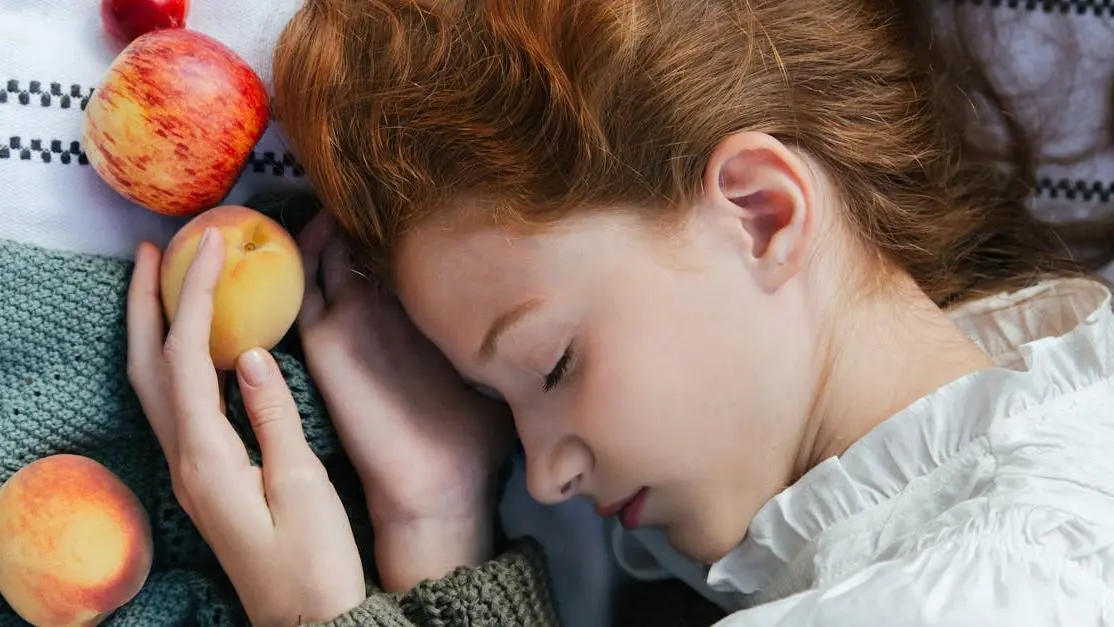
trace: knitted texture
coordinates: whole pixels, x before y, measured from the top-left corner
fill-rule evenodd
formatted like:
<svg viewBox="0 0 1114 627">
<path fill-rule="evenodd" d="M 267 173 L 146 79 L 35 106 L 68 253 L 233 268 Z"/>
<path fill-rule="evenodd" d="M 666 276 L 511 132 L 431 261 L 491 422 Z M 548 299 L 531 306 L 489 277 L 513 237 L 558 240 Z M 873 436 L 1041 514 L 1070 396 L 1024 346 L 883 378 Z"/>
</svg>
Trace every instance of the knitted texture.
<svg viewBox="0 0 1114 627">
<path fill-rule="evenodd" d="M 540 627 L 558 624 L 550 591 L 544 578 L 537 576 L 545 570 L 544 559 L 540 548 L 535 542 L 521 541 L 499 558 L 479 569 L 460 568 L 439 580 L 423 582 L 405 594 L 391 595 L 374 594 L 359 608 L 336 620 L 317 624 L 321 627 L 354 627 L 366 625 L 428 625 L 432 627 L 446 627 L 458 625 L 536 625 Z"/>
<path fill-rule="evenodd" d="M 154 540 L 154 561 L 150 577 L 138 596 L 103 623 L 113 627 L 168 625 L 228 626 L 247 624 L 242 608 L 212 553 L 172 494 L 168 466 L 126 377 L 125 305 L 131 262 L 51 251 L 9 242 L 0 242 L 0 483 L 33 460 L 56 453 L 79 453 L 103 463 L 135 492 L 150 516 Z M 442 582 L 425 583 L 405 598 L 378 592 L 352 614 L 351 624 L 408 624 L 408 615 L 435 625 L 472 624 L 552 624 L 553 610 L 542 559 L 530 541 L 481 568 L 456 572 Z M 349 512 L 364 557 L 366 572 L 372 573 L 371 534 L 361 489 L 339 446 L 321 400 L 302 365 L 297 339 L 291 334 L 273 352 L 295 398 L 311 448 L 323 459 Z M 233 380 L 227 392 L 228 414 L 257 460 L 258 452 Z M 0 627 L 26 624 L 6 605 L 0 601 Z"/>
</svg>

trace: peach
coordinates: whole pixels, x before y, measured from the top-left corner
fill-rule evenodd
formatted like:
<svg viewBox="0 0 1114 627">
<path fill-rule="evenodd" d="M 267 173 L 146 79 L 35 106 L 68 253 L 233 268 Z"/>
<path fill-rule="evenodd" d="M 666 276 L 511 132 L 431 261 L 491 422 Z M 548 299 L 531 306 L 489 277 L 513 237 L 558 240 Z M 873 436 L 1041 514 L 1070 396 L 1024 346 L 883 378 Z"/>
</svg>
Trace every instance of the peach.
<svg viewBox="0 0 1114 627">
<path fill-rule="evenodd" d="M 154 555 L 149 517 L 134 493 L 117 476 L 95 460 L 78 455 L 60 454 L 36 460 L 16 472 L 0 488 L 0 594 L 23 619 L 39 627 L 95 625 L 133 599 L 147 580 Z"/>
<path fill-rule="evenodd" d="M 176 232 L 163 254 L 161 273 L 161 291 L 165 314 L 172 320 L 177 309 L 181 287 L 186 273 L 197 252 L 201 235 L 207 227 L 215 227 L 221 234 L 225 249 L 224 267 L 215 290 L 210 335 L 210 353 L 215 367 L 220 370 L 232 370 L 239 355 L 254 347 L 270 350 L 283 338 L 297 318 L 304 292 L 304 277 L 301 253 L 292 236 L 276 221 L 253 209 L 235 205 L 224 205 L 204 212 L 193 218 Z"/>
<path fill-rule="evenodd" d="M 193 216 L 220 203 L 233 187 L 247 159 L 269 124 L 269 97 L 262 82 L 249 64 L 218 40 L 185 28 L 153 30 L 136 38 L 115 59 L 85 109 L 82 143 L 92 169 L 113 189 L 127 199 L 154 212 L 175 216 Z"/>
</svg>

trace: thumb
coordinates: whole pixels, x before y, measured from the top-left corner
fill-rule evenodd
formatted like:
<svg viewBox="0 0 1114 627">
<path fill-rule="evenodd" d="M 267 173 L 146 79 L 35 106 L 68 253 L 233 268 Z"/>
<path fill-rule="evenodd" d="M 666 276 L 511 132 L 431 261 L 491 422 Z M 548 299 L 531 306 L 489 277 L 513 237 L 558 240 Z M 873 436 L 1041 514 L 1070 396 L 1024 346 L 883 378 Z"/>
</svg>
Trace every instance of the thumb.
<svg viewBox="0 0 1114 627">
<path fill-rule="evenodd" d="M 235 364 L 243 401 L 249 420 L 261 450 L 265 475 L 273 476 L 277 473 L 296 472 L 297 467 L 318 461 L 305 440 L 300 417 L 291 394 L 271 354 L 259 348 L 253 348 L 240 356 Z"/>
</svg>

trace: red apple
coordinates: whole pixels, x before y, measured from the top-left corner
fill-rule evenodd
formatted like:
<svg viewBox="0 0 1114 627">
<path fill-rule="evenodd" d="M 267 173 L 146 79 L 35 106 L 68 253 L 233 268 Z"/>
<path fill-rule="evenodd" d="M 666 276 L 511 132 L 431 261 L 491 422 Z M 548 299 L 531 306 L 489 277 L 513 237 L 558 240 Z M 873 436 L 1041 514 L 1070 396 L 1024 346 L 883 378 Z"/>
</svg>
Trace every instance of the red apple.
<svg viewBox="0 0 1114 627">
<path fill-rule="evenodd" d="M 101 15 L 106 31 L 114 37 L 124 43 L 129 43 L 137 37 L 150 31 L 167 28 L 185 28 L 189 7 L 189 0 L 101 0 Z"/>
<path fill-rule="evenodd" d="M 185 28 L 152 31 L 138 37 L 117 56 L 87 104 L 82 141 L 90 165 L 107 184 L 128 199 L 157 213 L 178 216 L 193 216 L 220 203 L 234 185 L 250 153 L 265 131 L 269 120 L 269 99 L 261 79 L 244 60 L 216 39 Z"/>
</svg>

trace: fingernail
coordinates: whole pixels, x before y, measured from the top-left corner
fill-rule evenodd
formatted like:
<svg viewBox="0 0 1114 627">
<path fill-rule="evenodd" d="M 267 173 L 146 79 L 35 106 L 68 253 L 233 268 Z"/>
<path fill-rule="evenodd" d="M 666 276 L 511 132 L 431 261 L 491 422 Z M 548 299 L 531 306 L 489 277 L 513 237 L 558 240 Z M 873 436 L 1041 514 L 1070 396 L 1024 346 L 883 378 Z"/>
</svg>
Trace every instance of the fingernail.
<svg viewBox="0 0 1114 627">
<path fill-rule="evenodd" d="M 204 249 L 207 244 L 214 239 L 214 235 L 216 234 L 216 230 L 212 227 L 206 227 L 203 232 L 199 242 L 199 250 Z"/>
<path fill-rule="evenodd" d="M 261 349 L 255 348 L 242 354 L 238 361 L 238 365 L 241 373 L 246 383 L 252 386 L 259 386 L 265 384 L 270 375 L 270 367 L 265 358 Z"/>
</svg>

